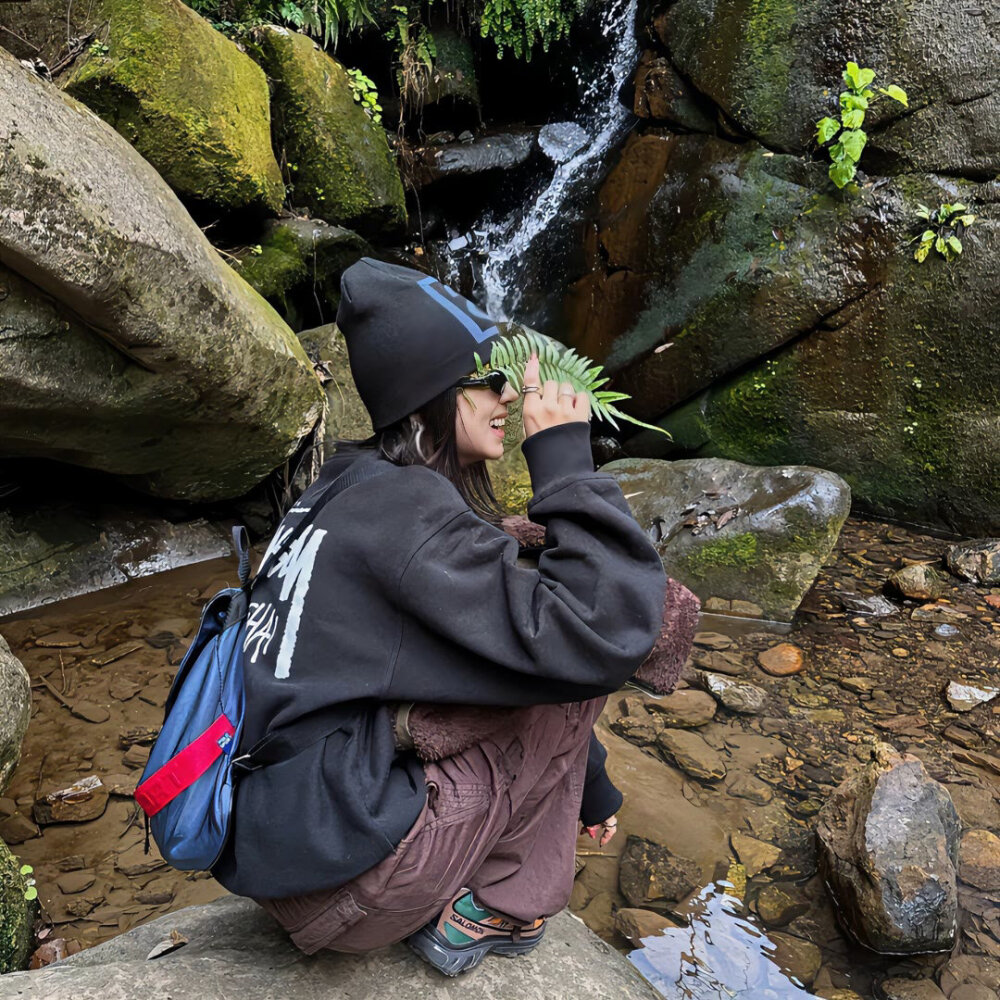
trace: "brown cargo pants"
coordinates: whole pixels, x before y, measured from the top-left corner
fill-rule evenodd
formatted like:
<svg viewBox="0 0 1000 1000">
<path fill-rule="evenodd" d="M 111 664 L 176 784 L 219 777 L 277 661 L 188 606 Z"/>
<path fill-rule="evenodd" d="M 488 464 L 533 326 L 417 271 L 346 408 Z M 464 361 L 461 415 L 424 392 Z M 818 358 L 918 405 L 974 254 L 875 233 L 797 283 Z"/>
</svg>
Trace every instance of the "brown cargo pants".
<svg viewBox="0 0 1000 1000">
<path fill-rule="evenodd" d="M 472 888 L 479 904 L 520 924 L 555 914 L 567 904 L 574 879 L 574 857 L 590 733 L 606 699 L 585 702 L 534 707 L 518 714 L 518 724 L 502 737 L 494 737 L 449 758 L 426 764 L 427 801 L 415 824 L 390 856 L 342 887 L 283 899 L 257 901 L 287 929 L 298 948 L 310 954 L 324 948 L 347 952 L 363 952 L 400 941 L 439 915 L 446 903 L 463 887 Z"/>
</svg>

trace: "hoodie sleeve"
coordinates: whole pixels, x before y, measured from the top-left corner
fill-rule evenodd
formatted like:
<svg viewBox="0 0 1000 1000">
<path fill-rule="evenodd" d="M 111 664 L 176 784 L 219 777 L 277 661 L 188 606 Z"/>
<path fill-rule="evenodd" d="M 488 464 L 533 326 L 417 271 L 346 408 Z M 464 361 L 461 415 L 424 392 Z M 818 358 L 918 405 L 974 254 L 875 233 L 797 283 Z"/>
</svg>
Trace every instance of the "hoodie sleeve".
<svg viewBox="0 0 1000 1000">
<path fill-rule="evenodd" d="M 548 543 L 536 566 L 519 565 L 517 542 L 461 504 L 461 509 L 431 531 L 413 552 L 400 578 L 399 599 L 405 618 L 419 623 L 409 631 L 404 623 L 393 686 L 398 697 L 441 699 L 441 691 L 415 690 L 408 680 L 420 673 L 421 640 L 435 639 L 444 653 L 457 646 L 480 676 L 474 691 L 457 692 L 453 675 L 445 687 L 455 700 L 500 704 L 511 703 L 491 693 L 482 665 L 490 664 L 548 681 L 544 700 L 578 700 L 618 689 L 648 654 L 659 632 L 666 581 L 658 553 L 632 515 L 614 477 L 593 471 L 587 423 L 569 423 L 538 432 L 523 443 L 535 493 L 528 509 L 532 520 L 546 526 Z"/>
<path fill-rule="evenodd" d="M 611 781 L 607 774 L 605 766 L 607 751 L 592 731 L 590 739 L 580 818 L 584 826 L 592 826 L 605 821 L 619 811 L 623 802 L 623 794 Z"/>
</svg>

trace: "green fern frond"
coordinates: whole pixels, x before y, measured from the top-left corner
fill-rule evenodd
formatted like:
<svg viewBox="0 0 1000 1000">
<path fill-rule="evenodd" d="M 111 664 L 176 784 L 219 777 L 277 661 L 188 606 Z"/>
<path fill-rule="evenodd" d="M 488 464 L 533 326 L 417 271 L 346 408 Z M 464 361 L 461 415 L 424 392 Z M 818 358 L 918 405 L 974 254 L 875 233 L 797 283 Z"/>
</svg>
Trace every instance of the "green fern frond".
<svg viewBox="0 0 1000 1000">
<path fill-rule="evenodd" d="M 656 431 L 669 437 L 667 430 L 638 420 L 621 411 L 615 404 L 631 398 L 628 394 L 599 388 L 609 381 L 609 377 L 601 377 L 604 368 L 570 348 L 530 330 L 523 330 L 498 338 L 493 344 L 488 365 L 484 365 L 479 355 L 475 355 L 477 372 L 482 373 L 488 369 L 503 371 L 514 390 L 521 393 L 524 367 L 533 352 L 538 354 L 541 381 L 569 382 L 577 392 L 585 391 L 589 394 L 592 414 L 619 430 L 618 419 L 645 429 Z"/>
</svg>

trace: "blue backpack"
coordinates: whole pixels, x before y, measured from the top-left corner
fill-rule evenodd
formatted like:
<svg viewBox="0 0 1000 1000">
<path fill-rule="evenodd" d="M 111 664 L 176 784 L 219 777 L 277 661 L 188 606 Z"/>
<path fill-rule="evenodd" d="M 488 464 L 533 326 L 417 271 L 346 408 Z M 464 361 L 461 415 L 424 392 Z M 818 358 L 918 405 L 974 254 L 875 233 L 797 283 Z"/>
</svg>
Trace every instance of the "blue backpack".
<svg viewBox="0 0 1000 1000">
<path fill-rule="evenodd" d="M 134 795 L 146 816 L 147 846 L 150 832 L 166 862 L 179 870 L 208 870 L 217 862 L 228 840 L 237 774 L 293 756 L 318 734 L 304 731 L 299 739 L 271 733 L 247 752 L 239 755 L 245 713 L 243 647 L 251 588 L 249 547 L 245 528 L 233 527 L 233 541 L 239 560 L 239 587 L 221 589 L 204 607 L 198 632 L 178 668 L 165 705 L 164 721 Z M 318 492 L 306 516 L 296 524 L 293 536 L 298 536 L 332 498 L 350 486 L 388 470 L 390 462 L 354 462 L 342 475 Z M 258 578 L 267 576 L 279 555 L 277 548 L 260 567 Z"/>
</svg>

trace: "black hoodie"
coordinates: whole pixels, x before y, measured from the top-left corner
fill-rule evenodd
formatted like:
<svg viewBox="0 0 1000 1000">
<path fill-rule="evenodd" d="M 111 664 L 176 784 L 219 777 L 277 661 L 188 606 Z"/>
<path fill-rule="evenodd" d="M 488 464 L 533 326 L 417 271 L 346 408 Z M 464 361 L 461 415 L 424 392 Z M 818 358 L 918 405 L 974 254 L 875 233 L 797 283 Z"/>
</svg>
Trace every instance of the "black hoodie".
<svg viewBox="0 0 1000 1000">
<path fill-rule="evenodd" d="M 417 702 L 510 706 L 584 700 L 616 691 L 646 657 L 659 633 L 666 579 L 657 552 L 632 516 L 614 477 L 593 471 L 587 423 L 573 422 L 536 433 L 522 444 L 534 487 L 529 517 L 547 528 L 547 546 L 535 569 L 519 565 L 517 541 L 473 513 L 450 481 L 424 466 L 394 467 L 335 496 L 299 537 L 294 530 L 320 492 L 353 461 L 382 461 L 374 453 L 335 455 L 282 523 L 271 544 L 283 552 L 268 577 L 254 585 L 245 648 L 247 704 L 244 748 L 264 735 L 322 715 L 327 735 L 290 760 L 252 772 L 238 783 L 232 838 L 213 874 L 232 892 L 267 899 L 340 886 L 389 855 L 416 820 L 425 798 L 423 769 L 415 755 L 395 751 L 391 720 L 394 703 Z M 592 746 L 591 761 L 602 771 L 603 754 Z"/>
</svg>

